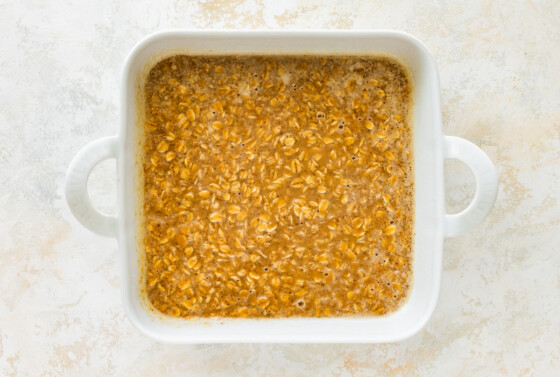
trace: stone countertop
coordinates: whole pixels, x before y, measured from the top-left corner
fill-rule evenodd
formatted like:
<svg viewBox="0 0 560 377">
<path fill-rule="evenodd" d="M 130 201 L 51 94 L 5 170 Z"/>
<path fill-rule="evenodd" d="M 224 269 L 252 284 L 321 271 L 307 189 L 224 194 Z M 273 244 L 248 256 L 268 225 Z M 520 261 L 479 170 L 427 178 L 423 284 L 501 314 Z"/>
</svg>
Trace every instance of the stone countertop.
<svg viewBox="0 0 560 377">
<path fill-rule="evenodd" d="M 557 1 L 416 1 L 380 2 L 226 0 L 164 1 L 7 1 L 0 1 L 0 181 L 0 353 L 0 376 L 141 376 L 164 375 L 227 376 L 374 376 L 557 376 L 560 365 L 560 53 L 560 7 Z M 94 235 L 75 222 L 63 198 L 63 180 L 70 160 L 88 141 L 117 133 L 120 72 L 125 57 L 135 43 L 151 32 L 168 28 L 357 29 L 401 29 L 422 38 L 435 56 L 440 70 L 444 133 L 468 138 L 486 151 L 495 164 L 501 181 L 495 209 L 475 232 L 445 241 L 440 299 L 432 319 L 421 333 L 401 343 L 377 345 L 212 345 L 182 346 L 157 344 L 136 331 L 127 320 L 121 303 L 116 241 Z M 448 209 L 455 212 L 466 206 L 474 190 L 471 172 L 460 163 L 446 162 Z M 88 186 L 99 209 L 115 211 L 115 163 L 104 162 L 94 170 Z"/>
</svg>

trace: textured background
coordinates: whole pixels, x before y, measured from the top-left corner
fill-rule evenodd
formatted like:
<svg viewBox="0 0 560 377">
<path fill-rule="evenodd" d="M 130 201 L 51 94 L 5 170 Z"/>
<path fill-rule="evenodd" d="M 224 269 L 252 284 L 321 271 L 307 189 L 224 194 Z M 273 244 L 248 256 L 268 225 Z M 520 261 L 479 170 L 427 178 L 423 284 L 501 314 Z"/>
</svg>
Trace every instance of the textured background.
<svg viewBox="0 0 560 377">
<path fill-rule="evenodd" d="M 197 1 L 10 1 L 0 0 L 0 263 L 0 376 L 151 376 L 155 375 L 232 376 L 367 376 L 376 375 L 399 376 L 558 376 L 560 365 L 560 26 L 560 5 L 557 0 L 497 1 L 343 1 L 329 0 L 299 1 L 230 0 Z M 116 133 L 118 122 L 119 73 L 126 55 L 135 43 L 149 33 L 166 28 L 258 28 L 401 29 L 422 38 L 434 54 L 440 68 L 445 133 L 464 137 L 481 146 L 496 164 L 501 184 L 495 210 L 474 233 L 445 241 L 441 292 L 438 307 L 426 328 L 413 338 L 394 345 L 227 345 L 173 346 L 154 343 L 133 329 L 124 314 L 120 299 L 116 241 L 95 236 L 79 225 L 70 214 L 63 197 L 63 180 L 68 164 L 77 151 L 91 140 Z M 466 206 L 474 190 L 471 173 L 462 164 L 446 162 L 448 209 L 457 211 Z M 96 205 L 107 212 L 115 211 L 115 163 L 105 162 L 94 170 L 89 187 Z"/>
</svg>

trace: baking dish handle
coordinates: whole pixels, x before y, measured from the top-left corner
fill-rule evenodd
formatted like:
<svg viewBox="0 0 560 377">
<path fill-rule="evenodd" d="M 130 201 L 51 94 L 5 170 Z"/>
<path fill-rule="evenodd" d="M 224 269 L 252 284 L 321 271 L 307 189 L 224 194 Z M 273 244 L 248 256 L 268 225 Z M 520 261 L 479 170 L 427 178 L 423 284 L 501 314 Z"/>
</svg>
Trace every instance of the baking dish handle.
<svg viewBox="0 0 560 377">
<path fill-rule="evenodd" d="M 456 159 L 466 164 L 473 171 L 476 181 L 476 189 L 474 198 L 467 208 L 461 212 L 456 214 L 445 214 L 445 237 L 451 237 L 458 236 L 471 230 L 477 226 L 488 214 L 493 206 L 497 196 L 498 184 L 498 180 L 496 170 L 490 158 L 478 147 L 474 144 L 460 137 L 448 136 L 444 136 L 444 154 L 446 159 Z"/>
<path fill-rule="evenodd" d="M 99 163 L 108 159 L 117 158 L 117 148 L 118 136 L 112 136 L 99 139 L 90 143 L 80 150 L 71 163 L 68 170 L 66 178 L 65 191 L 66 199 L 72 213 L 81 224 L 90 230 L 101 235 L 109 237 L 117 237 L 117 217 L 104 214 L 94 208 L 89 197 L 87 186 L 88 177 L 95 166 Z"/>
</svg>

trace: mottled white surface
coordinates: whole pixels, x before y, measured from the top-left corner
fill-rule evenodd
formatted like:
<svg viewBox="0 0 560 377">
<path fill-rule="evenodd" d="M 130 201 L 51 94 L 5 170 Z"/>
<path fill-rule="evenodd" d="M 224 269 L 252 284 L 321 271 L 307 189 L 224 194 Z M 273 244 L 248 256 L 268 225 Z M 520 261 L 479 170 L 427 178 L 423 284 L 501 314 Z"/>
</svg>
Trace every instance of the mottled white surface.
<svg viewBox="0 0 560 377">
<path fill-rule="evenodd" d="M 559 1 L 359 1 L 313 0 L 113 1 L 0 1 L 0 273 L 0 376 L 139 376 L 172 375 L 220 376 L 373 376 L 560 376 L 560 21 Z M 179 346 L 156 344 L 133 329 L 125 316 L 120 299 L 116 241 L 99 237 L 82 228 L 72 217 L 63 198 L 63 181 L 67 165 L 78 150 L 91 140 L 116 133 L 118 121 L 119 73 L 125 56 L 135 43 L 150 32 L 171 28 L 277 28 L 400 29 L 416 35 L 426 43 L 435 56 L 440 69 L 445 133 L 470 139 L 486 151 L 497 166 L 501 187 L 494 211 L 474 233 L 445 241 L 440 301 L 425 330 L 403 343 L 382 345 L 225 345 Z M 474 189 L 470 172 L 459 163 L 447 163 L 448 205 L 452 211 L 465 207 Z M 90 190 L 99 208 L 110 212 L 115 205 L 114 163 L 104 162 L 90 178 Z"/>
</svg>

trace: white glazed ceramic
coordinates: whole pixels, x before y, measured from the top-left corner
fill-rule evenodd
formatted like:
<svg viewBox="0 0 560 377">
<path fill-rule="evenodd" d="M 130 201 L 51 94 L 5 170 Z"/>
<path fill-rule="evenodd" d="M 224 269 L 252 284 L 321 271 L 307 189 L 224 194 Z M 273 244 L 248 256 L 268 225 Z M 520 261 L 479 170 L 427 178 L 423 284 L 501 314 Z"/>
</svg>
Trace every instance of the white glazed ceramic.
<svg viewBox="0 0 560 377">
<path fill-rule="evenodd" d="M 87 228 L 102 235 L 118 238 L 119 244 L 124 307 L 132 323 L 141 331 L 159 341 L 181 343 L 238 342 L 365 342 L 369 343 L 398 341 L 414 335 L 427 323 L 436 305 L 440 281 L 443 237 L 459 235 L 472 229 L 489 213 L 497 194 L 497 176 L 494 166 L 486 154 L 473 144 L 463 139 L 442 135 L 439 80 L 435 62 L 428 50 L 418 39 L 402 32 L 390 31 L 312 31 L 300 32 L 248 31 L 170 31 L 152 35 L 136 45 L 126 60 L 123 73 L 121 99 L 121 121 L 118 135 L 97 140 L 84 147 L 76 156 L 69 167 L 66 184 L 66 198 L 75 217 Z M 397 312 L 380 317 L 257 319 L 211 319 L 195 320 L 173 319 L 156 315 L 148 309 L 147 301 L 140 292 L 143 255 L 140 221 L 141 215 L 141 172 L 139 163 L 142 124 L 141 119 L 142 98 L 139 91 L 150 67 L 160 59 L 177 53 L 192 54 L 335 54 L 357 55 L 380 54 L 395 57 L 409 69 L 413 83 L 414 93 L 413 119 L 415 172 L 415 229 L 413 283 L 408 301 Z M 448 216 L 444 209 L 443 161 L 447 158 L 458 159 L 470 167 L 474 173 L 477 187 L 474 199 L 464 211 Z M 117 216 L 105 216 L 92 207 L 87 191 L 87 179 L 95 164 L 110 158 L 117 159 L 118 205 Z"/>
</svg>

